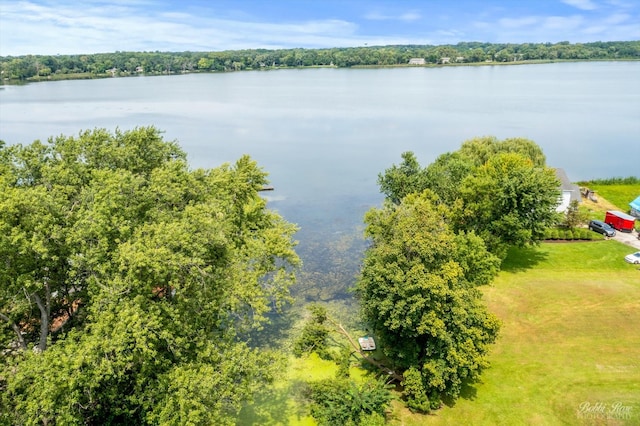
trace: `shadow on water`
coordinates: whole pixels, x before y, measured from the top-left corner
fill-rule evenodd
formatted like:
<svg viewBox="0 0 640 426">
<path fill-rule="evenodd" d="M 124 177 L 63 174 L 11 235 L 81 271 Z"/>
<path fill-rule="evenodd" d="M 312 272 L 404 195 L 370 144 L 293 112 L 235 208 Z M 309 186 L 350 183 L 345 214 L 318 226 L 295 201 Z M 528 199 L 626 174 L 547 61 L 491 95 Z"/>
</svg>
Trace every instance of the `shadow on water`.
<svg viewBox="0 0 640 426">
<path fill-rule="evenodd" d="M 309 414 L 306 406 L 302 400 L 302 396 L 306 385 L 303 381 L 297 380 L 292 382 L 287 386 L 279 388 L 270 387 L 266 387 L 259 391 L 254 397 L 254 402 L 243 407 L 238 418 L 237 425 L 284 425 L 289 424 L 292 417 L 300 419 Z M 292 395 L 296 401 L 296 404 L 290 404 Z"/>
<path fill-rule="evenodd" d="M 268 323 L 264 324 L 262 329 L 250 333 L 246 336 L 241 336 L 247 341 L 251 347 L 258 348 L 267 348 L 276 349 L 282 346 L 282 344 L 288 340 L 294 326 L 301 318 L 301 310 L 293 306 L 285 306 L 279 313 L 275 310 L 267 314 Z"/>
<path fill-rule="evenodd" d="M 543 252 L 537 247 L 514 247 L 510 248 L 506 258 L 501 267 L 503 271 L 512 273 L 525 272 L 535 267 L 547 258 L 547 254 Z"/>
</svg>

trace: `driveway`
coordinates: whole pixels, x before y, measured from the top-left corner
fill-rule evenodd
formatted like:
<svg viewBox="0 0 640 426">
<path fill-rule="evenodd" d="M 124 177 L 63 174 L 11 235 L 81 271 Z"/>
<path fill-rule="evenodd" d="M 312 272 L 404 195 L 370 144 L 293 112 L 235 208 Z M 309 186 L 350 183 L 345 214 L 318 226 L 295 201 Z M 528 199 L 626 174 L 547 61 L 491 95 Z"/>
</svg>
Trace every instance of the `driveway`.
<svg viewBox="0 0 640 426">
<path fill-rule="evenodd" d="M 638 250 L 640 250 L 640 239 L 638 239 L 638 234 L 635 230 L 630 233 L 616 231 L 616 235 L 612 238 Z"/>
</svg>

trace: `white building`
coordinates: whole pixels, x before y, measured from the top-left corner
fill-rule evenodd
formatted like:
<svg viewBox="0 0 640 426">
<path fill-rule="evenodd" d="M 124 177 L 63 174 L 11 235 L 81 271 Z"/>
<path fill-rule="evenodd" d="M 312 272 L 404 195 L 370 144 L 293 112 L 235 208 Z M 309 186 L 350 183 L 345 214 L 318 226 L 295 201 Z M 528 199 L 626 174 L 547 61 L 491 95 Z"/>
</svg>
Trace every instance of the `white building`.
<svg viewBox="0 0 640 426">
<path fill-rule="evenodd" d="M 560 186 L 561 194 L 558 205 L 556 208 L 556 212 L 566 212 L 569 207 L 570 203 L 575 200 L 579 203 L 581 202 L 580 190 L 578 186 L 570 181 L 567 176 L 565 171 L 559 167 L 555 169 L 556 176 L 560 182 Z"/>
</svg>

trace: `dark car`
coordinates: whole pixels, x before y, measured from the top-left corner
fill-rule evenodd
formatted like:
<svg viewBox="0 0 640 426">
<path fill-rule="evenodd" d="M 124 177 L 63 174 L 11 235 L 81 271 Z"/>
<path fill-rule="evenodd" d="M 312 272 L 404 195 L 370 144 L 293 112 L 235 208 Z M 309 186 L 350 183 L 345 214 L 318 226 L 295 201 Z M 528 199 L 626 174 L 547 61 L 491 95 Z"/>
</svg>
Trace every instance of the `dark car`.
<svg viewBox="0 0 640 426">
<path fill-rule="evenodd" d="M 597 220 L 593 220 L 589 222 L 589 229 L 596 232 L 600 233 L 606 236 L 610 237 L 614 236 L 616 232 L 615 229 L 608 224 L 604 222 Z"/>
</svg>

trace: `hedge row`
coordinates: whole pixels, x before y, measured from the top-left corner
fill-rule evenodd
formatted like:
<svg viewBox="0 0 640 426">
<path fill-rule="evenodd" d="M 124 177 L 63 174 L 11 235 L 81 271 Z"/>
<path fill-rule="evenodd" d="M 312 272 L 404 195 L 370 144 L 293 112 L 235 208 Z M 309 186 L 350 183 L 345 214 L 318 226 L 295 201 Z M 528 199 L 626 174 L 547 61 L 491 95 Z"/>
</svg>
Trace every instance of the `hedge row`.
<svg viewBox="0 0 640 426">
<path fill-rule="evenodd" d="M 585 228 L 576 228 L 572 229 L 560 228 L 548 228 L 545 233 L 545 240 L 599 240 L 604 239 L 604 236 L 600 234 Z"/>
</svg>

